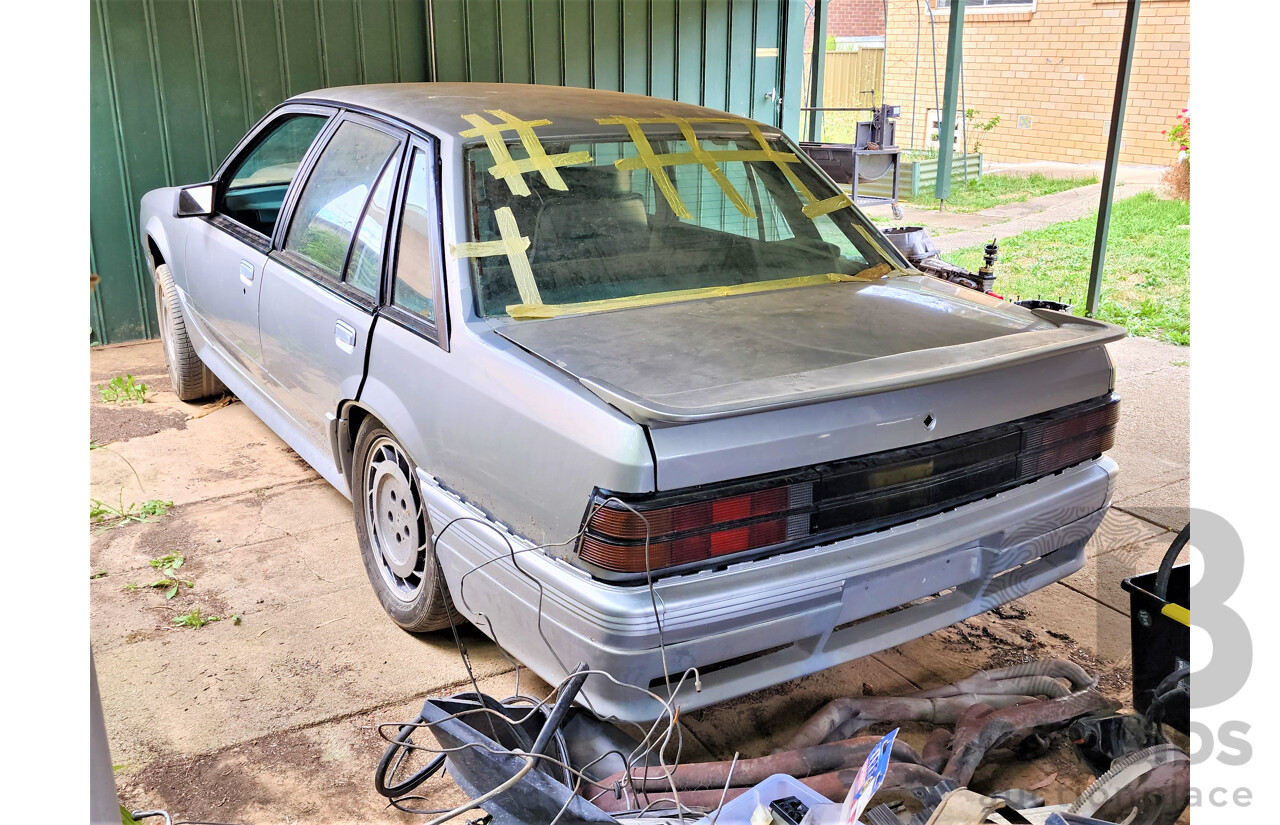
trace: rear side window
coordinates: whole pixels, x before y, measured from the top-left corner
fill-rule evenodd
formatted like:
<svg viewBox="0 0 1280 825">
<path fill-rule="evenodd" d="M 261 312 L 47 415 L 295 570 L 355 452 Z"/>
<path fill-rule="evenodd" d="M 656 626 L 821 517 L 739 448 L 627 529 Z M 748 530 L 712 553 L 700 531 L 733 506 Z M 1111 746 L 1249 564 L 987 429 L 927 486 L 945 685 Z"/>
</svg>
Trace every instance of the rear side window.
<svg viewBox="0 0 1280 825">
<path fill-rule="evenodd" d="M 426 152 L 415 148 L 405 201 L 397 259 L 393 298 L 394 304 L 429 321 L 435 322 L 434 306 L 436 246 L 433 240 L 436 232 L 433 216 L 430 170 L 432 165 Z"/>
<path fill-rule="evenodd" d="M 395 162 L 388 162 L 381 175 L 355 236 L 355 244 L 343 278 L 345 282 L 376 299 L 381 278 L 384 244 L 386 234 L 387 218 L 395 176 Z"/>
<path fill-rule="evenodd" d="M 272 235 L 286 193 L 296 174 L 303 158 L 327 121 L 326 115 L 300 114 L 286 117 L 269 127 L 264 137 L 235 163 L 223 179 L 227 181 L 217 211 L 265 235 Z"/>
<path fill-rule="evenodd" d="M 356 228 L 378 178 L 390 162 L 398 141 L 391 135 L 349 120 L 340 125 L 318 159 L 300 196 L 284 246 L 285 250 L 299 254 L 336 279 L 340 279 Z"/>
</svg>

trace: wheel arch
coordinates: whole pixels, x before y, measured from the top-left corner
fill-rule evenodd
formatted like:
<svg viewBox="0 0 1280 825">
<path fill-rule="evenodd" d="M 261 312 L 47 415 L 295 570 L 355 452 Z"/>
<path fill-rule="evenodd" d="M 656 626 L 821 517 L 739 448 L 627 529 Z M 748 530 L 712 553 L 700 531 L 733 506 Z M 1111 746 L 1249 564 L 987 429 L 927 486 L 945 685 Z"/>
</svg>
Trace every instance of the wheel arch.
<svg viewBox="0 0 1280 825">
<path fill-rule="evenodd" d="M 367 420 L 372 420 L 388 430 L 415 463 L 421 466 L 422 457 L 412 440 L 406 440 L 401 430 L 390 420 L 392 416 L 385 415 L 366 401 L 354 399 L 346 399 L 339 404 L 333 435 L 333 448 L 340 472 L 347 478 L 349 485 L 354 485 L 353 471 L 354 461 L 354 450 L 359 431 Z"/>
</svg>

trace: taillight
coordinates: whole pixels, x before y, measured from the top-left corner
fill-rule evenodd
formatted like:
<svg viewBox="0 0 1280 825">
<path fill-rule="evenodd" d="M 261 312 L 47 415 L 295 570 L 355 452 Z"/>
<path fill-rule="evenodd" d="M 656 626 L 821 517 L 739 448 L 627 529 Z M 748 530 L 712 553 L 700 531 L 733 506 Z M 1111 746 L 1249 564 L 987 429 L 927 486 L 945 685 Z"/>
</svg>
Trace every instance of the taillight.
<svg viewBox="0 0 1280 825">
<path fill-rule="evenodd" d="M 627 506 L 611 498 L 602 498 L 588 520 L 579 553 L 582 560 L 606 570 L 622 573 L 638 573 L 706 561 L 717 557 L 765 548 L 804 537 L 809 534 L 809 515 L 812 511 L 813 487 L 812 480 L 743 492 L 733 490 L 692 502 L 688 493 L 678 496 L 679 503 L 654 501 Z"/>
<path fill-rule="evenodd" d="M 747 480 L 656 494 L 633 496 L 597 491 L 589 508 L 585 528 L 577 548 L 579 559 L 604 578 L 630 579 L 646 573 L 709 563 L 719 558 L 785 547 L 809 546 L 908 522 L 998 493 L 1096 457 L 1112 447 L 1119 415 L 1119 397 L 1109 395 L 1014 421 L 929 442 Z"/>
</svg>

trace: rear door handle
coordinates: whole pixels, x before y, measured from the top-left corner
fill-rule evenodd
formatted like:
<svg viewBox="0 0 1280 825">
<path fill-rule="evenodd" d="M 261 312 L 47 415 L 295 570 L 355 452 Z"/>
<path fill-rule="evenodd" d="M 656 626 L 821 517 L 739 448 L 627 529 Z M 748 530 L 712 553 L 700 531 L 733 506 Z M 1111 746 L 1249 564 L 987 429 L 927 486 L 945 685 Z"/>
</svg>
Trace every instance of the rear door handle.
<svg viewBox="0 0 1280 825">
<path fill-rule="evenodd" d="M 335 336 L 335 342 L 340 349 L 349 354 L 354 352 L 356 341 L 356 333 L 355 329 L 344 321 L 340 320 L 336 322 L 334 330 Z"/>
<path fill-rule="evenodd" d="M 239 271 L 240 280 L 247 286 L 251 286 L 254 280 L 255 274 L 255 268 L 251 262 L 240 260 Z"/>
</svg>

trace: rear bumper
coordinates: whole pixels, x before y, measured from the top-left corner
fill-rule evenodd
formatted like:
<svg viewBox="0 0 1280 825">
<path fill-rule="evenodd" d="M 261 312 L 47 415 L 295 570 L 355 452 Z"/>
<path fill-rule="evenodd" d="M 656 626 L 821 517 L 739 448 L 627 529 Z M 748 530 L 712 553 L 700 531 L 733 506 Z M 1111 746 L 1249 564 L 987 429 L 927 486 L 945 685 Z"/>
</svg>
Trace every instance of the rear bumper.
<svg viewBox="0 0 1280 825">
<path fill-rule="evenodd" d="M 1117 466 L 1105 456 L 954 510 L 885 530 L 781 555 L 658 580 L 653 588 L 603 583 L 504 530 L 418 471 L 436 530 L 463 516 L 439 536 L 436 549 L 457 608 L 497 643 L 553 685 L 581 660 L 625 683 L 647 688 L 663 678 L 663 652 L 674 685 L 688 667 L 702 670 L 700 693 L 687 681 L 676 702 L 687 710 L 713 704 L 900 644 L 1025 595 L 1073 573 L 1084 564 L 1084 547 L 1110 504 Z M 583 698 L 597 714 L 632 721 L 653 720 L 662 710 L 655 700 L 597 677 L 587 679 Z"/>
</svg>

